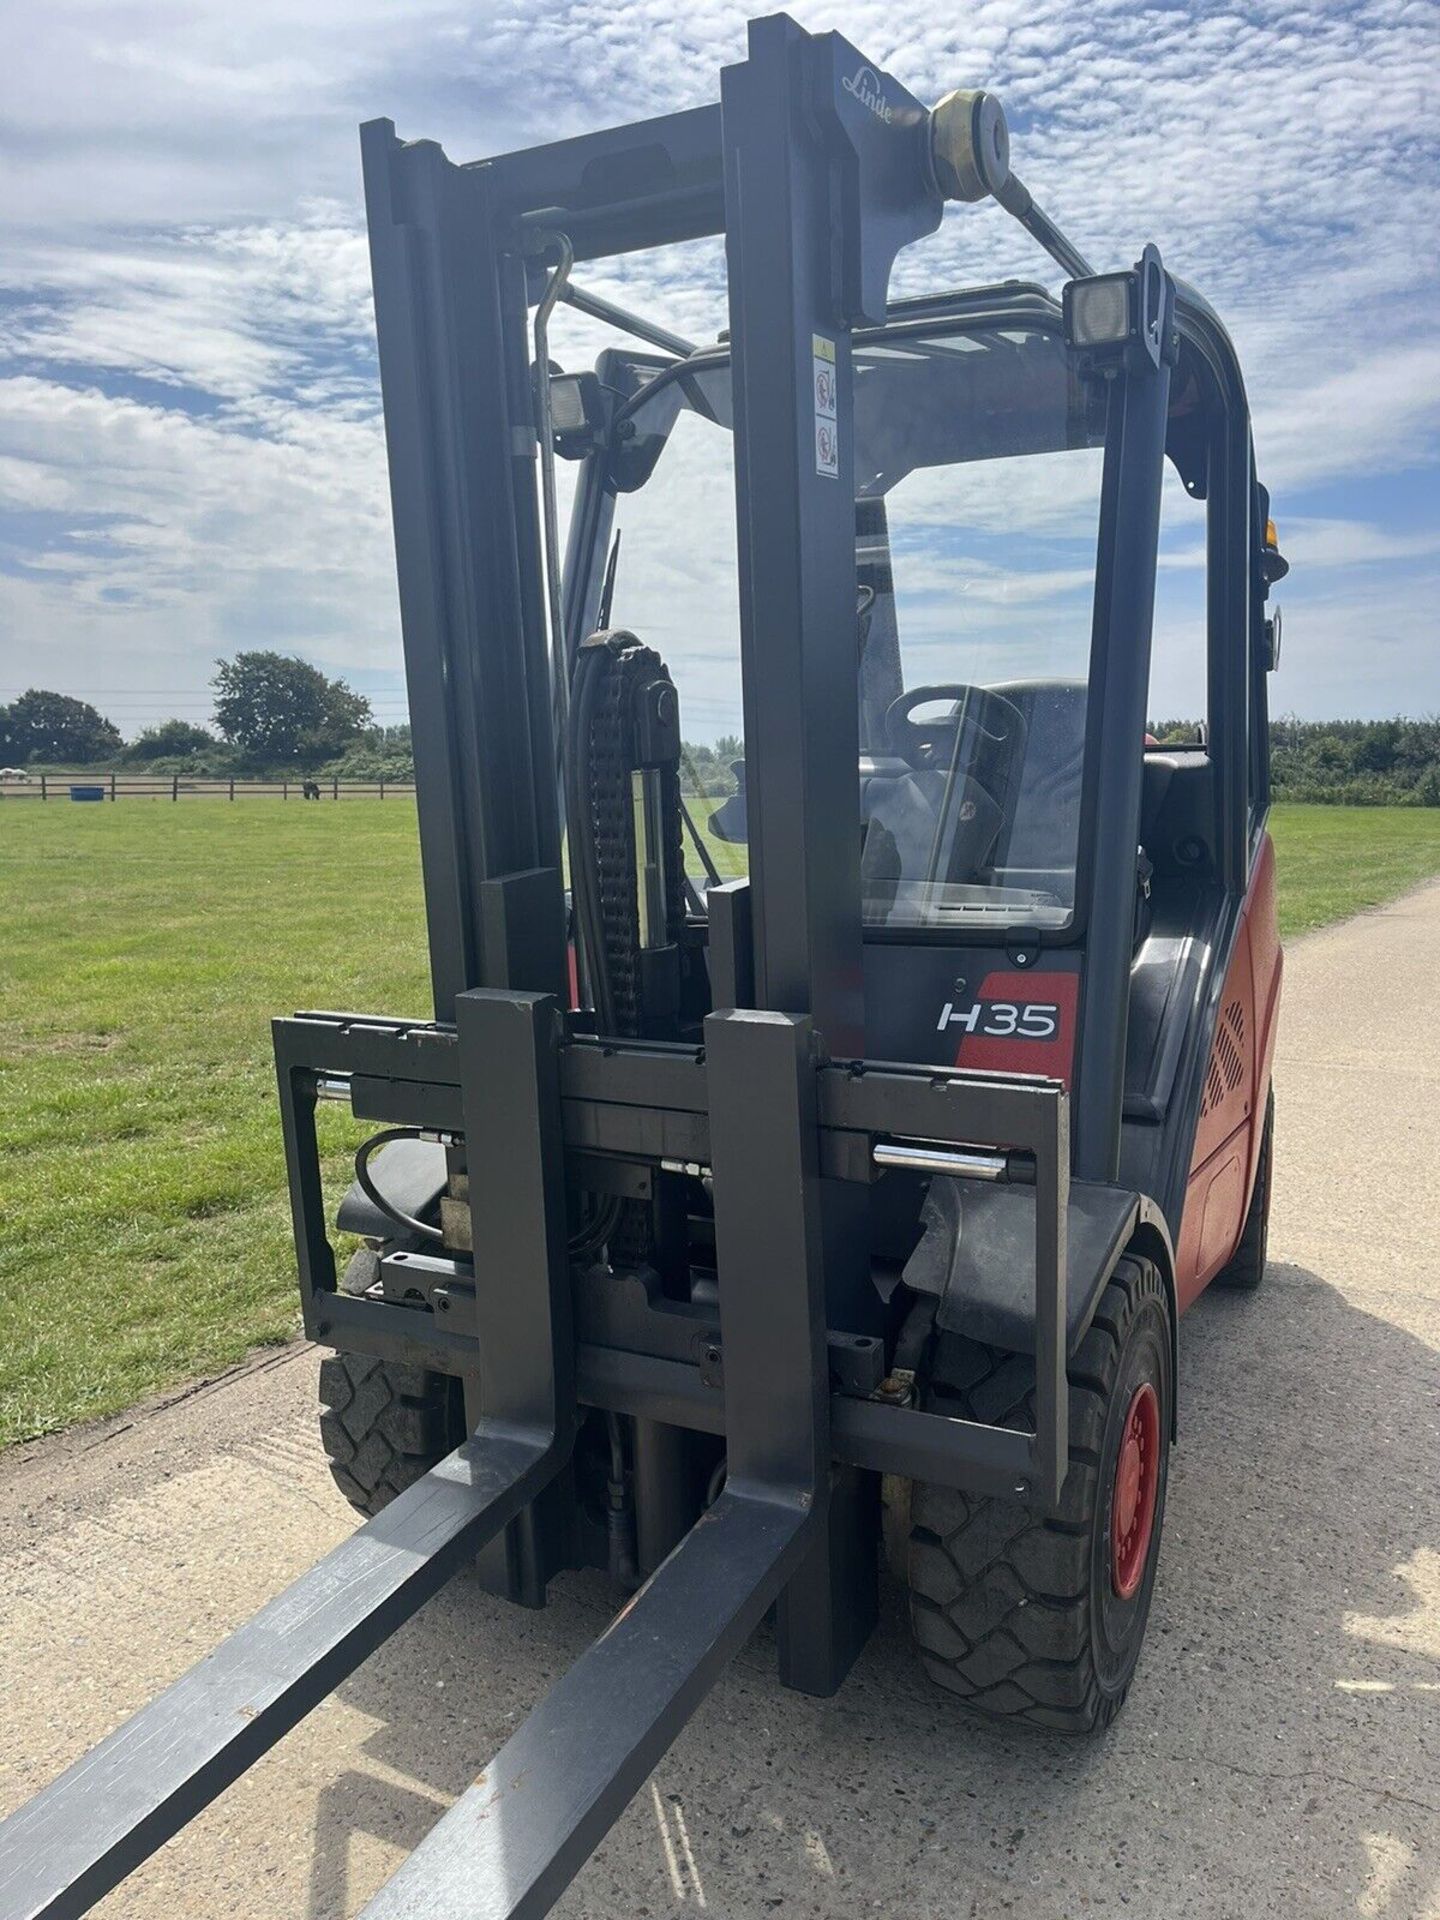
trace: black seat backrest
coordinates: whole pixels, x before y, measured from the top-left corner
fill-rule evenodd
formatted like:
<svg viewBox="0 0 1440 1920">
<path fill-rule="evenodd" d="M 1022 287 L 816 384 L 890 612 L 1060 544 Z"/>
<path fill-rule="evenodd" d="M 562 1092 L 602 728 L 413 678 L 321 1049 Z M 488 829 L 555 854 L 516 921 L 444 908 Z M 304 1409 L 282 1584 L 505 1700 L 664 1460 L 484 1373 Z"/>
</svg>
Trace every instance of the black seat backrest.
<svg viewBox="0 0 1440 1920">
<path fill-rule="evenodd" d="M 1018 706 L 1028 723 L 1023 764 L 1011 781 L 1011 814 L 995 855 L 998 868 L 1053 871 L 1073 868 L 1077 853 L 1085 739 L 1087 684 L 1082 680 L 1000 682 L 990 689 Z"/>
<path fill-rule="evenodd" d="M 1141 839 L 1161 876 L 1183 875 L 1197 882 L 1213 876 L 1216 855 L 1215 772 L 1206 752 L 1198 747 L 1161 750 L 1151 749 L 1145 753 L 1141 825 Z"/>
</svg>

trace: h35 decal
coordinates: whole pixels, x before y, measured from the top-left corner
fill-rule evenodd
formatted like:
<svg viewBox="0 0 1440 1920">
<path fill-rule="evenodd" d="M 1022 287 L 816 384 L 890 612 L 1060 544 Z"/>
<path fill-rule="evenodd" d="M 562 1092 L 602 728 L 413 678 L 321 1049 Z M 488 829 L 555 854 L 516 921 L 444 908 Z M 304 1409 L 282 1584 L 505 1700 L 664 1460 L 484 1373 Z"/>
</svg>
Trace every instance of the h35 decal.
<svg viewBox="0 0 1440 1920">
<path fill-rule="evenodd" d="M 1032 970 L 998 969 L 984 973 L 973 988 L 958 978 L 951 989 L 956 998 L 943 1004 L 936 1027 L 939 1036 L 953 1035 L 953 1065 L 982 1072 L 1038 1074 L 1070 1084 L 1074 1058 L 1080 978 L 1078 968 L 1055 965 Z"/>
<path fill-rule="evenodd" d="M 937 1031 L 944 1032 L 953 1027 L 960 1027 L 968 1035 L 1043 1041 L 1054 1039 L 1059 1030 L 1061 1009 L 1057 1003 L 1033 1002 L 1022 1004 L 1009 1001 L 981 999 L 958 1011 L 952 1001 L 944 1003 L 937 1025 Z"/>
</svg>

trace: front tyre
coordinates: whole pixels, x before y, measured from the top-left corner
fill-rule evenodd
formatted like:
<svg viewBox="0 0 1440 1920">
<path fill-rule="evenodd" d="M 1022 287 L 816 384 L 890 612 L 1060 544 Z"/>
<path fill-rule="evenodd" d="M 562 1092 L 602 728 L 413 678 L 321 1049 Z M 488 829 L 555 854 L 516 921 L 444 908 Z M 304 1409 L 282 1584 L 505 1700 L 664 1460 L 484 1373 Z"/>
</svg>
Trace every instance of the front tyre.
<svg viewBox="0 0 1440 1920">
<path fill-rule="evenodd" d="M 342 1351 L 324 1359 L 320 1369 L 320 1433 L 332 1476 L 342 1494 L 359 1513 L 371 1518 L 465 1439 L 462 1382 L 410 1364 Z"/>
<path fill-rule="evenodd" d="M 1047 1518 L 1015 1503 L 918 1482 L 911 1490 L 909 1576 L 912 1630 L 922 1664 L 935 1681 L 980 1714 L 1050 1729 L 1089 1732 L 1108 1725 L 1123 1704 L 1138 1662 L 1153 1591 L 1165 1501 L 1174 1390 L 1169 1300 L 1159 1272 L 1149 1259 L 1127 1256 L 1119 1262 L 1070 1370 L 1070 1462 L 1058 1514 Z M 937 1337 L 923 1403 L 929 1411 L 1034 1431 L 1034 1360 L 948 1334 Z"/>
</svg>

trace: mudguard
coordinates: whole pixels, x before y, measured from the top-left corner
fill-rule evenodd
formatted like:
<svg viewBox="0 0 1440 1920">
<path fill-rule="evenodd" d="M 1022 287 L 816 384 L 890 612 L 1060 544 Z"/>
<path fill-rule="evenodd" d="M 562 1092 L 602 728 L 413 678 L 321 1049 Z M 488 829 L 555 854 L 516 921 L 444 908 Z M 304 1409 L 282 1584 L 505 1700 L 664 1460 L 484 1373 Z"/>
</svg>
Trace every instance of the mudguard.
<svg viewBox="0 0 1440 1920">
<path fill-rule="evenodd" d="M 1021 1186 L 986 1186 L 938 1175 L 932 1179 L 921 1212 L 922 1238 L 904 1268 L 903 1279 L 914 1291 L 935 1297 L 937 1327 L 1008 1351 L 1033 1353 L 1035 1346 L 1035 1189 Z M 1119 1257 L 1134 1245 L 1159 1265 L 1171 1301 L 1172 1339 L 1175 1317 L 1173 1249 L 1162 1215 L 1145 1195 L 1109 1184 L 1071 1180 L 1067 1213 L 1066 1313 L 1068 1355 L 1074 1357 Z"/>
</svg>

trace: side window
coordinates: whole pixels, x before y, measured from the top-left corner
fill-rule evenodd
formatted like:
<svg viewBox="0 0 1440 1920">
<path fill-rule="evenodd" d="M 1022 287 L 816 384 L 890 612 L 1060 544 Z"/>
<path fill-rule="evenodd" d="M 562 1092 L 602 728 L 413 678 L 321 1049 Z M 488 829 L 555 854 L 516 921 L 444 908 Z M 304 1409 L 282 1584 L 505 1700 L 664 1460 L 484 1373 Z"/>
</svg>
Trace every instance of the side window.
<svg viewBox="0 0 1440 1920">
<path fill-rule="evenodd" d="M 1207 682 L 1208 651 L 1206 505 L 1190 496 L 1174 466 L 1167 459 L 1163 477 L 1148 712 L 1149 731 L 1164 744 L 1194 743 L 1205 738 L 1208 719 Z"/>
</svg>

